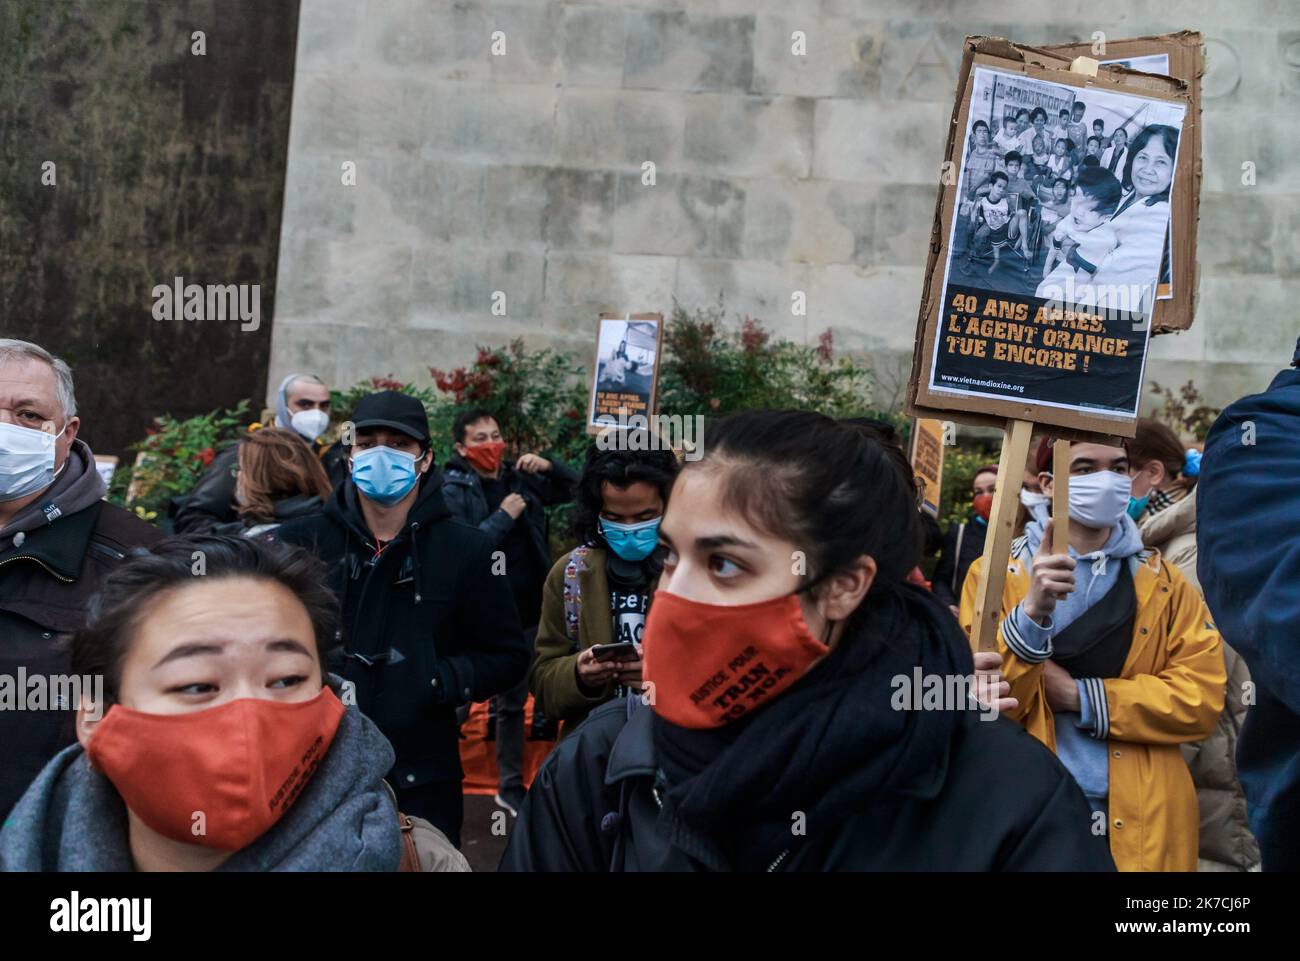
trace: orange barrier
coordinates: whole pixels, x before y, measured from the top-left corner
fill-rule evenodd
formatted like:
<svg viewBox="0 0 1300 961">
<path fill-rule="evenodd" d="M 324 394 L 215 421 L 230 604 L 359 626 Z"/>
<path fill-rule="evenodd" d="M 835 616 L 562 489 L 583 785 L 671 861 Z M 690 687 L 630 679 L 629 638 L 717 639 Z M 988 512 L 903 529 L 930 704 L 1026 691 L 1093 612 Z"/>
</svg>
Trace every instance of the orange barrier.
<svg viewBox="0 0 1300 961">
<path fill-rule="evenodd" d="M 498 775 L 495 738 L 489 739 L 489 702 L 476 702 L 471 705 L 468 718 L 461 727 L 460 755 L 464 770 L 463 793 L 477 795 L 494 795 L 498 788 Z M 524 743 L 522 773 L 525 787 L 530 786 L 542 762 L 556 744 L 555 740 L 533 739 L 534 700 L 530 694 L 524 706 Z"/>
</svg>

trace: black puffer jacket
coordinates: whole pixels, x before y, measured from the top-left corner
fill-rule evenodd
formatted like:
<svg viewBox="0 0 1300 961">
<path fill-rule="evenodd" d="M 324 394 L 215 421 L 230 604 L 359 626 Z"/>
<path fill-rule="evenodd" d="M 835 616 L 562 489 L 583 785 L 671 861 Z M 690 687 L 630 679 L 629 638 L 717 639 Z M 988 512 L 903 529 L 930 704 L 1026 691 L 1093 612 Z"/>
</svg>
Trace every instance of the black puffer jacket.
<svg viewBox="0 0 1300 961">
<path fill-rule="evenodd" d="M 1091 811 L 1076 782 L 1050 751 L 1014 723 L 965 710 L 893 710 L 894 681 L 913 664 L 927 674 L 970 673 L 972 660 L 961 629 L 927 592 L 909 586 L 889 602 L 893 613 L 848 637 L 791 688 L 729 729 L 699 733 L 670 725 L 635 698 L 602 705 L 548 757 L 531 788 L 499 869 L 516 871 L 889 870 L 1114 870 L 1104 837 L 1093 835 Z M 682 772 L 683 745 L 711 745 L 717 749 L 696 754 L 697 770 Z"/>
<path fill-rule="evenodd" d="M 490 542 L 484 533 L 452 519 L 440 495 L 437 476 L 426 475 L 403 531 L 378 554 L 360 509 L 355 485 L 349 480 L 335 490 L 322 513 L 285 523 L 272 534 L 278 540 L 313 549 L 329 566 L 329 584 L 341 600 L 343 620 L 341 647 L 331 656 L 331 669 L 355 685 L 356 702 L 393 744 L 397 761 L 389 777 L 395 787 L 408 788 L 432 781 L 459 780 L 462 774 L 455 707 L 472 700 L 481 700 L 514 687 L 525 675 L 530 658 L 506 577 L 493 576 Z"/>
</svg>

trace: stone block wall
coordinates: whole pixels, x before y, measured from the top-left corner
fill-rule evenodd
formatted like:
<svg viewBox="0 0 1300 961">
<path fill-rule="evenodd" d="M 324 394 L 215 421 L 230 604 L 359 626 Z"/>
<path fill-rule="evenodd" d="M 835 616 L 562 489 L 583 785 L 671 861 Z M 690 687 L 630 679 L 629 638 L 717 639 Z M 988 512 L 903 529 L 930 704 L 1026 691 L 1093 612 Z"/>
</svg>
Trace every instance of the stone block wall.
<svg viewBox="0 0 1300 961">
<path fill-rule="evenodd" d="M 1123 0 L 1069 0 L 1048 4 L 1008 0 L 671 0 L 488 2 L 484 0 L 302 0 L 270 384 L 290 369 L 311 368 L 340 384 L 377 374 L 428 382 L 426 368 L 469 361 L 476 343 L 497 344 L 515 336 L 590 353 L 595 316 L 604 310 L 664 310 L 724 302 L 732 312 L 755 315 L 782 335 L 810 342 L 829 327 L 839 347 L 865 353 L 878 368 L 880 404 L 896 401 L 910 358 L 930 224 L 963 37 L 980 32 L 1032 43 L 1084 41 L 1100 30 L 1115 39 L 1193 27 L 1207 36 L 1200 307 L 1193 331 L 1156 339 L 1147 378 L 1167 384 L 1192 378 L 1216 404 L 1260 387 L 1289 359 L 1300 326 L 1292 305 L 1300 295 L 1300 128 L 1294 122 L 1300 89 L 1300 13 L 1285 0 L 1132 4 Z M 807 316 L 791 314 L 791 293 L 807 294 Z M 506 293 L 506 315 L 491 313 L 495 290 Z M 1256 184 L 1240 182 L 1245 161 L 1256 164 Z M 796 30 L 806 37 L 806 56 L 791 53 Z M 355 164 L 355 187 L 342 183 L 346 162 Z M 643 184 L 644 163 L 655 163 L 655 185 Z M 496 31 L 505 55 L 492 54 Z"/>
</svg>

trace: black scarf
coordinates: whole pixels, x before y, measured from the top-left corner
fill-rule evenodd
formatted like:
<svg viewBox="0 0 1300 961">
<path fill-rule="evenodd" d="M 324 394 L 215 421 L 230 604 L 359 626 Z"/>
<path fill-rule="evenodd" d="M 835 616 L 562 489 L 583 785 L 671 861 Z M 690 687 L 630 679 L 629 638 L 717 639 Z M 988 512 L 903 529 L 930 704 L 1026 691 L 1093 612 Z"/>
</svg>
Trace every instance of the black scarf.
<svg viewBox="0 0 1300 961">
<path fill-rule="evenodd" d="M 881 795 L 930 799 L 938 794 L 946 776 L 950 745 L 960 726 L 976 719 L 975 711 L 893 710 L 894 676 L 908 676 L 918 664 L 926 675 L 972 674 L 973 664 L 968 641 L 955 620 L 928 591 L 906 583 L 870 596 L 864 622 L 845 636 L 832 652 L 778 699 L 739 722 L 716 729 L 690 730 L 653 717 L 656 755 L 667 784 L 663 796 L 674 817 L 737 869 L 759 868 L 799 838 L 791 834 L 793 812 L 805 812 L 809 829 L 821 835 Z"/>
</svg>

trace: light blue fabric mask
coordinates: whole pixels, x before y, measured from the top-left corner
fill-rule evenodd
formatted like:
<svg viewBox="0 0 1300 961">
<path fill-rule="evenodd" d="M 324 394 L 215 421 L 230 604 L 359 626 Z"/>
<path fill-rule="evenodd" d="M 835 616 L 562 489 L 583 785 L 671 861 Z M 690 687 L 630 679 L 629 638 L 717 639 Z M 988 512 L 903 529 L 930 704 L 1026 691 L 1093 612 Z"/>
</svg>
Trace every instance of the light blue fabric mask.
<svg viewBox="0 0 1300 961">
<path fill-rule="evenodd" d="M 1128 515 L 1135 520 L 1139 519 L 1147 507 L 1151 495 L 1147 494 L 1140 498 L 1130 496 L 1127 511 Z"/>
<path fill-rule="evenodd" d="M 628 561 L 640 561 L 649 556 L 658 544 L 658 529 L 662 518 L 659 517 L 635 524 L 623 524 L 606 520 L 602 518 L 598 519 L 599 530 L 612 550 L 621 558 Z"/>
<path fill-rule="evenodd" d="M 417 456 L 385 446 L 377 446 L 353 454 L 351 476 L 355 485 L 364 496 L 384 506 L 389 506 L 399 501 L 409 493 L 415 485 L 419 475 L 416 468 Z"/>
</svg>

